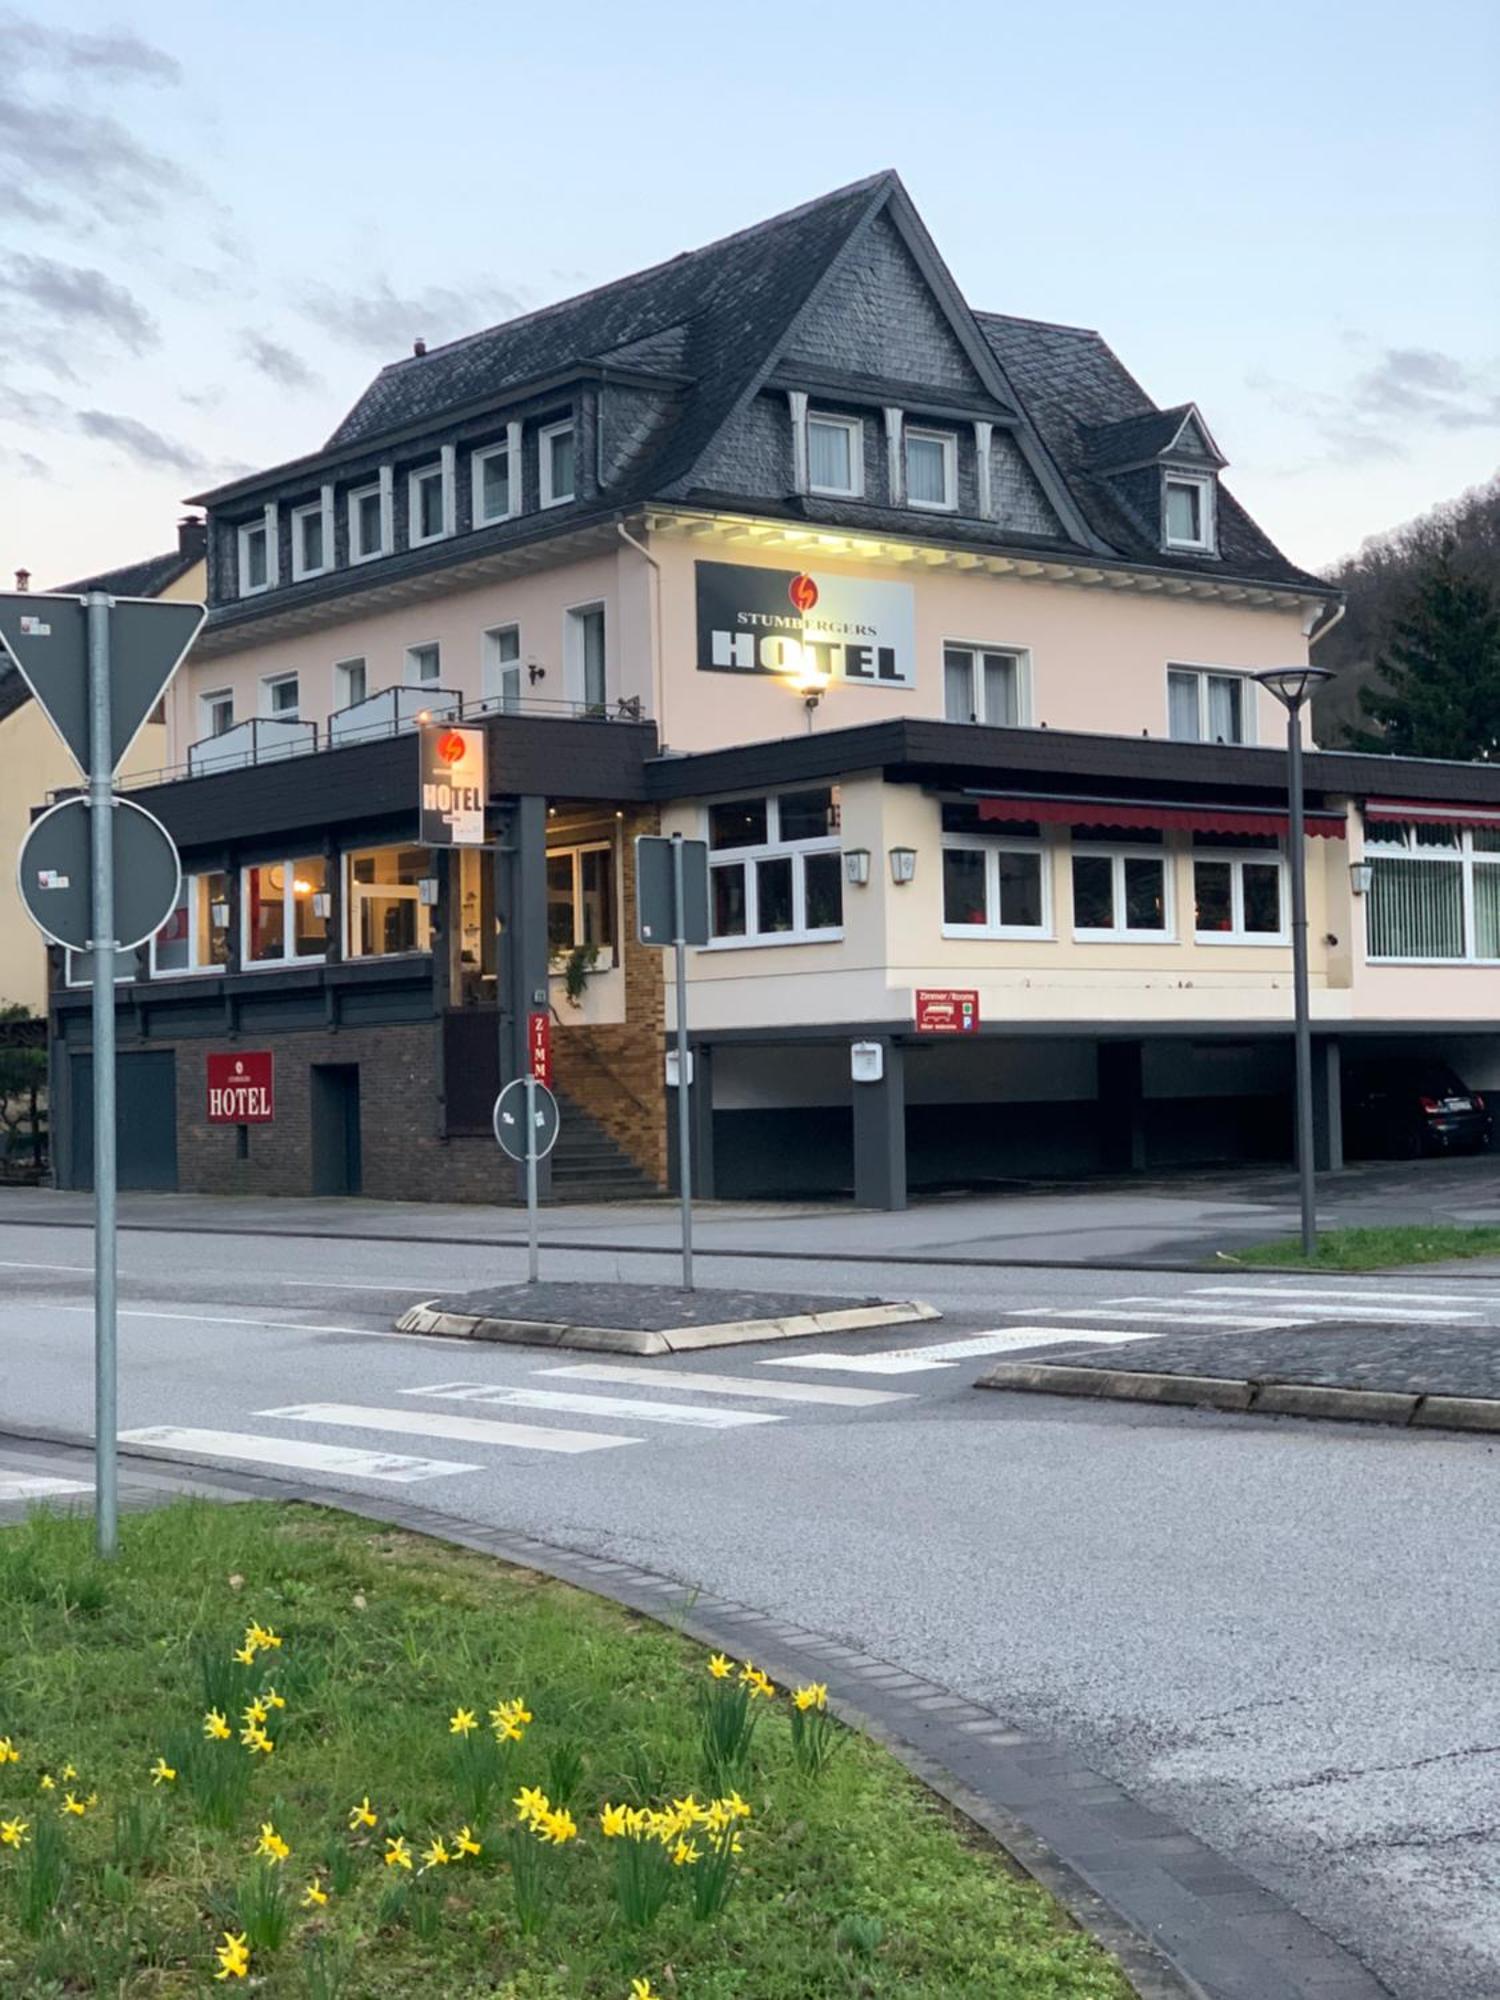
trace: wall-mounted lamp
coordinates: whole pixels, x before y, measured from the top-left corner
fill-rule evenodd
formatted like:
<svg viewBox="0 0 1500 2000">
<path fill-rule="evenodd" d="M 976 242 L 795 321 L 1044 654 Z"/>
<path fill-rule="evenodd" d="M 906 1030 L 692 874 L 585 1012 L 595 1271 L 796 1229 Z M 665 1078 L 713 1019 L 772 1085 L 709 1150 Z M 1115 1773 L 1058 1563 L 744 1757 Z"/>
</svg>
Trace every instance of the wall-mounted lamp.
<svg viewBox="0 0 1500 2000">
<path fill-rule="evenodd" d="M 1350 890 L 1354 896 L 1361 897 L 1368 893 L 1372 885 L 1373 877 L 1373 864 L 1368 859 L 1349 863 Z"/>
<path fill-rule="evenodd" d="M 539 665 L 534 659 L 527 662 L 527 672 L 529 683 L 534 686 L 538 682 L 545 678 L 546 670 L 545 666 Z"/>
<path fill-rule="evenodd" d="M 889 859 L 892 882 L 897 885 L 908 885 L 915 880 L 917 858 L 916 849 L 899 846 L 889 850 Z"/>
<path fill-rule="evenodd" d="M 844 861 L 846 879 L 851 885 L 866 886 L 870 878 L 871 855 L 870 850 L 863 848 L 845 850 Z"/>
</svg>

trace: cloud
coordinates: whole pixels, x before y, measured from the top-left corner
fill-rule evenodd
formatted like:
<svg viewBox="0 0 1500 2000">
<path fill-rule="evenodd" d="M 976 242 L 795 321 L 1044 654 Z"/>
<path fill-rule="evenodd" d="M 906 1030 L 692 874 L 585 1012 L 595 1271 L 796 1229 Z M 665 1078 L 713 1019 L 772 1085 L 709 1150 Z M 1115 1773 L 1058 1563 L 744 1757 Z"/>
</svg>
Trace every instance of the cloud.
<svg viewBox="0 0 1500 2000">
<path fill-rule="evenodd" d="M 114 82 L 130 78 L 170 85 L 181 82 L 181 68 L 171 56 L 127 30 L 120 29 L 94 34 L 57 29 L 8 9 L 0 13 L 0 63 L 13 74 L 31 66 L 97 75 Z"/>
<path fill-rule="evenodd" d="M 22 449 L 9 449 L 0 447 L 0 464 L 10 465 L 25 476 L 34 480 L 50 482 L 52 475 L 46 463 L 34 454 Z"/>
<path fill-rule="evenodd" d="M 1345 466 L 1407 458 L 1423 432 L 1500 428 L 1500 375 L 1474 367 L 1437 349 L 1383 347 L 1342 392 L 1312 390 L 1258 372 L 1247 377 L 1247 385 L 1276 408 L 1307 423 L 1325 446 L 1324 460 Z M 1368 353 L 1370 343 L 1360 336 L 1346 336 L 1346 344 Z"/>
<path fill-rule="evenodd" d="M 299 304 L 306 315 L 345 343 L 379 353 L 409 352 L 415 339 L 422 338 L 432 345 L 472 332 L 524 311 L 526 302 L 513 293 L 497 287 L 478 287 L 471 290 L 434 286 L 404 297 L 396 293 L 388 279 L 382 278 L 363 292 L 339 293 L 324 285 L 308 287 Z"/>
<path fill-rule="evenodd" d="M 321 377 L 291 349 L 247 328 L 242 334 L 240 346 L 245 357 L 256 370 L 278 385 L 293 390 L 306 390 L 319 386 Z"/>
<path fill-rule="evenodd" d="M 149 469 L 167 469 L 194 476 L 208 469 L 207 462 L 193 450 L 131 417 L 97 410 L 83 410 L 77 413 L 77 427 L 87 436 L 112 445 L 133 461 Z"/>
<path fill-rule="evenodd" d="M 34 340 L 41 344 L 50 338 L 73 341 L 81 335 L 104 334 L 138 355 L 158 344 L 159 336 L 155 322 L 129 291 L 95 268 L 63 264 L 47 257 L 18 254 L 0 266 L 0 300 L 8 301 L 9 309 L 29 316 Z"/>
<path fill-rule="evenodd" d="M 35 427 L 54 426 L 66 419 L 67 407 L 60 398 L 47 392 L 26 390 L 0 382 L 0 420 L 18 425 Z"/>
</svg>

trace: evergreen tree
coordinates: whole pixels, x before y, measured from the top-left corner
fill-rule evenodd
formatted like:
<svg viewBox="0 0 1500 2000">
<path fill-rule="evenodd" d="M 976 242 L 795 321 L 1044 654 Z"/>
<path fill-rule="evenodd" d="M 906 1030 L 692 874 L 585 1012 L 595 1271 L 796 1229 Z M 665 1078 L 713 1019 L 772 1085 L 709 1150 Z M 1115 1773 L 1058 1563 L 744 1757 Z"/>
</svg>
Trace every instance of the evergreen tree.
<svg viewBox="0 0 1500 2000">
<path fill-rule="evenodd" d="M 1349 731 L 1350 744 L 1360 750 L 1421 757 L 1479 761 L 1500 760 L 1500 601 L 1489 582 L 1462 572 L 1454 563 L 1454 544 L 1450 537 L 1422 570 L 1377 662 L 1378 679 L 1360 690 L 1360 707 L 1373 728 Z"/>
</svg>

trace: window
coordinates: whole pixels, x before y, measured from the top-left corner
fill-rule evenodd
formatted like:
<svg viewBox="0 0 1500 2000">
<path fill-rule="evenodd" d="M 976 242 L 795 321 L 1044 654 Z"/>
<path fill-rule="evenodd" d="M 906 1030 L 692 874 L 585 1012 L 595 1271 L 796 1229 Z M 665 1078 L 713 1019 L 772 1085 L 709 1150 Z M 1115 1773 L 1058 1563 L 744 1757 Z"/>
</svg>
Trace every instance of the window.
<svg viewBox="0 0 1500 2000">
<path fill-rule="evenodd" d="M 405 657 L 407 685 L 415 687 L 438 685 L 441 674 L 441 657 L 439 643 L 433 642 L 407 648 Z"/>
<path fill-rule="evenodd" d="M 269 528 L 266 520 L 262 517 L 240 526 L 238 532 L 238 563 L 239 595 L 244 596 L 265 591 L 271 584 Z"/>
<path fill-rule="evenodd" d="M 556 965 L 578 948 L 594 947 L 598 955 L 595 965 L 612 965 L 615 946 L 614 852 L 608 841 L 561 848 L 549 848 L 546 860 L 549 956 Z"/>
<path fill-rule="evenodd" d="M 433 856 L 428 848 L 393 846 L 349 853 L 345 858 L 348 956 L 358 958 L 430 951 L 432 931 L 432 907 L 423 900 L 422 883 L 433 874 Z"/>
<path fill-rule="evenodd" d="M 474 454 L 472 462 L 473 497 L 472 502 L 473 523 L 476 527 L 504 520 L 513 513 L 510 455 L 508 444 L 500 444 Z"/>
<path fill-rule="evenodd" d="M 1253 700 L 1247 698 L 1246 675 L 1173 667 L 1168 670 L 1168 736 L 1177 741 L 1244 743 L 1253 741 Z"/>
<path fill-rule="evenodd" d="M 1150 937 L 1165 941 L 1169 934 L 1168 874 L 1164 852 L 1151 852 L 1151 845 L 1161 846 L 1160 835 L 1153 844 L 1150 835 L 1134 835 L 1129 846 L 1116 846 L 1119 836 L 1108 829 L 1074 828 L 1072 868 L 1075 936 L 1086 939 Z M 1096 842 L 1107 845 L 1111 851 L 1087 851 Z"/>
<path fill-rule="evenodd" d="M 808 942 L 841 936 L 843 867 L 837 789 L 824 787 L 713 804 L 709 809 L 711 936 L 718 943 Z"/>
<path fill-rule="evenodd" d="M 1196 835 L 1193 865 L 1196 937 L 1203 942 L 1286 943 L 1283 913 L 1282 865 L 1279 844 L 1256 836 Z"/>
<path fill-rule="evenodd" d="M 540 504 L 545 507 L 561 504 L 575 498 L 575 432 L 571 419 L 542 427 L 539 433 L 540 473 Z"/>
<path fill-rule="evenodd" d="M 570 609 L 566 615 L 566 671 L 570 699 L 581 702 L 589 712 L 603 714 L 606 701 L 606 651 L 605 610 L 601 604 Z"/>
<path fill-rule="evenodd" d="M 441 464 L 413 471 L 408 477 L 408 537 L 410 545 L 415 546 L 442 538 L 449 532 L 444 473 Z"/>
<path fill-rule="evenodd" d="M 1434 823 L 1370 822 L 1366 830 L 1366 856 L 1373 868 L 1366 898 L 1367 954 L 1371 961 L 1500 962 L 1500 827 L 1461 828 Z"/>
<path fill-rule="evenodd" d="M 244 965 L 278 965 L 326 957 L 328 930 L 327 868 L 321 856 L 284 860 L 247 868 L 242 872 L 242 961 Z"/>
<path fill-rule="evenodd" d="M 222 873 L 184 876 L 175 910 L 151 941 L 151 970 L 154 978 L 182 976 L 225 969 L 229 963 L 229 877 Z"/>
<path fill-rule="evenodd" d="M 226 733 L 234 724 L 234 699 L 232 690 L 220 690 L 202 694 L 199 699 L 200 726 L 204 737 L 217 737 Z"/>
<path fill-rule="evenodd" d="M 1165 533 L 1164 540 L 1167 547 L 1194 550 L 1212 550 L 1214 546 L 1214 492 L 1212 476 L 1168 475 L 1164 478 L 1163 504 Z"/>
<path fill-rule="evenodd" d="M 859 497 L 863 492 L 863 426 L 860 419 L 811 414 L 807 421 L 809 487 L 812 492 Z"/>
<path fill-rule="evenodd" d="M 303 580 L 323 573 L 330 565 L 329 539 L 323 504 L 319 501 L 293 510 L 291 517 L 291 559 L 293 580 Z"/>
<path fill-rule="evenodd" d="M 946 720 L 995 726 L 1016 726 L 1020 721 L 1020 659 L 1018 654 L 971 647 L 949 645 L 944 648 L 944 711 Z"/>
<path fill-rule="evenodd" d="M 350 561 L 357 564 L 385 554 L 385 513 L 382 486 L 378 483 L 351 492 L 348 497 Z"/>
<path fill-rule="evenodd" d="M 482 676 L 483 700 L 497 704 L 503 711 L 514 712 L 519 710 L 522 698 L 519 626 L 512 624 L 489 630 L 484 634 L 483 645 Z"/>
<path fill-rule="evenodd" d="M 1036 823 L 1024 823 L 981 835 L 968 829 L 981 823 L 967 804 L 944 804 L 942 811 L 943 930 L 945 935 L 1040 936 L 1050 935 L 1051 923 L 1047 858 Z"/>
<path fill-rule="evenodd" d="M 905 477 L 907 502 L 914 508 L 953 511 L 957 506 L 956 440 L 952 434 L 912 429 L 905 432 Z"/>
<path fill-rule="evenodd" d="M 266 717 L 297 721 L 299 710 L 299 676 L 295 672 L 262 679 L 262 712 Z"/>
<path fill-rule="evenodd" d="M 350 707 L 367 699 L 368 686 L 367 662 L 362 656 L 335 663 L 334 671 L 336 708 Z"/>
</svg>

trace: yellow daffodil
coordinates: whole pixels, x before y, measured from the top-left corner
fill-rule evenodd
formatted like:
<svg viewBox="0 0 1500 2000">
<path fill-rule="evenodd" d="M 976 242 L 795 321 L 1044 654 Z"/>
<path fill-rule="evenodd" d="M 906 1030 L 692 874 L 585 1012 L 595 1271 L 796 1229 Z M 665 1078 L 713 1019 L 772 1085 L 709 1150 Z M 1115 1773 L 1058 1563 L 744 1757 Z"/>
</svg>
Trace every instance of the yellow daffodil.
<svg viewBox="0 0 1500 2000">
<path fill-rule="evenodd" d="M 450 1719 L 450 1734 L 466 1736 L 479 1727 L 474 1711 L 459 1707 Z"/>
<path fill-rule="evenodd" d="M 158 1756 L 151 1768 L 150 1774 L 154 1786 L 175 1781 L 177 1774 L 176 1769 L 168 1765 L 163 1757 Z"/>
<path fill-rule="evenodd" d="M 77 1779 L 78 1773 L 75 1766 L 70 1762 L 64 1765 L 61 1772 L 61 1777 L 64 1782 Z"/>
<path fill-rule="evenodd" d="M 735 1790 L 731 1790 L 723 1802 L 730 1810 L 736 1818 L 750 1818 L 753 1809 L 740 1796 Z"/>
<path fill-rule="evenodd" d="M 571 1814 L 566 1808 L 558 1808 L 543 1814 L 534 1824 L 534 1830 L 542 1841 L 560 1846 L 577 1837 L 578 1830 Z"/>
<path fill-rule="evenodd" d="M 286 1706 L 285 1700 L 274 1687 L 269 1687 L 263 1691 L 259 1698 L 260 1702 L 270 1709 L 284 1710 Z"/>
<path fill-rule="evenodd" d="M 232 1657 L 237 1663 L 247 1666 L 253 1665 L 256 1657 L 256 1651 L 254 1647 L 247 1644 L 233 1653 Z"/>
<path fill-rule="evenodd" d="M 473 1837 L 470 1827 L 465 1823 L 453 1837 L 455 1859 L 467 1856 L 478 1856 L 482 1851 L 482 1844 Z"/>
<path fill-rule="evenodd" d="M 39 1790 L 48 1791 L 55 1789 L 57 1780 L 49 1774 L 43 1773 L 39 1781 Z"/>
<path fill-rule="evenodd" d="M 523 1786 L 512 1802 L 518 1818 L 525 1822 L 534 1823 L 551 1810 L 550 1801 L 545 1793 L 538 1788 Z"/>
<path fill-rule="evenodd" d="M 258 1650 L 273 1650 L 282 1648 L 282 1639 L 272 1630 L 254 1622 L 247 1630 L 246 1643 Z"/>
<path fill-rule="evenodd" d="M 822 1710 L 826 1708 L 827 1700 L 827 1691 L 826 1684 L 812 1683 L 796 1690 L 793 1695 L 794 1704 L 799 1711 L 805 1712 L 812 1709 Z"/>
<path fill-rule="evenodd" d="M 372 1808 L 367 1794 L 356 1806 L 350 1809 L 348 1816 L 348 1824 L 351 1831 L 361 1828 L 376 1828 L 379 1818 Z"/>
<path fill-rule="evenodd" d="M 428 1847 L 422 1852 L 423 1872 L 433 1868 L 447 1865 L 454 1859 L 441 1836 L 435 1836 Z"/>
<path fill-rule="evenodd" d="M 232 1934 L 225 1931 L 223 1944 L 215 1950 L 220 1968 L 215 1975 L 216 1980 L 223 1981 L 232 1977 L 242 1979 L 247 1976 L 250 1960 L 245 1934 Z"/>
<path fill-rule="evenodd" d="M 716 1679 L 727 1679 L 732 1672 L 732 1661 L 721 1653 L 714 1653 L 708 1663 L 708 1672 Z"/>
<path fill-rule="evenodd" d="M 232 1734 L 225 1715 L 217 1709 L 210 1709 L 205 1715 L 203 1722 L 203 1735 L 210 1740 L 228 1741 Z"/>
<path fill-rule="evenodd" d="M 24 1838 L 29 1828 L 29 1823 L 18 1817 L 0 1821 L 0 1844 L 19 1850 L 23 1844 Z"/>
<path fill-rule="evenodd" d="M 413 1866 L 411 1851 L 405 1838 L 398 1837 L 387 1837 L 384 1865 L 388 1867 L 398 1867 L 410 1871 Z"/>
<path fill-rule="evenodd" d="M 20 1761 L 19 1753 L 10 1736 L 0 1736 L 0 1766 L 10 1763 L 15 1763 Z"/>
<path fill-rule="evenodd" d="M 291 1851 L 289 1844 L 277 1832 L 272 1822 L 268 1821 L 261 1824 L 260 1834 L 254 1851 L 256 1855 L 265 1857 L 275 1865 L 280 1865 L 286 1861 Z"/>
<path fill-rule="evenodd" d="M 523 1740 L 524 1726 L 534 1719 L 520 1697 L 498 1703 L 489 1713 L 495 1735 L 500 1742 Z"/>
<path fill-rule="evenodd" d="M 649 1978 L 643 1977 L 632 1978 L 629 2000 L 658 2000 L 658 1996 L 652 1987 Z"/>
<path fill-rule="evenodd" d="M 672 1851 L 672 1863 L 678 1867 L 695 1864 L 701 1858 L 696 1843 L 686 1839 L 679 1839 Z"/>
<path fill-rule="evenodd" d="M 270 1755 L 274 1753 L 274 1742 L 259 1724 L 249 1724 L 240 1732 L 240 1741 L 254 1754 Z"/>
<path fill-rule="evenodd" d="M 766 1674 L 747 1660 L 742 1667 L 738 1677 L 740 1682 L 747 1686 L 752 1697 L 770 1698 L 774 1697 L 774 1686 Z"/>
<path fill-rule="evenodd" d="M 629 1818 L 629 1809 L 623 1805 L 610 1805 L 607 1801 L 601 1810 L 600 1819 L 601 1830 L 605 1838 L 621 1838 L 627 1833 Z"/>
<path fill-rule="evenodd" d="M 73 1791 L 66 1791 L 61 1810 L 66 1815 L 82 1817 L 86 1814 L 89 1805 L 85 1802 L 78 1800 Z"/>
<path fill-rule="evenodd" d="M 301 1899 L 302 1906 L 308 1908 L 325 1906 L 329 1900 L 328 1892 L 322 1887 L 320 1881 L 315 1877 L 308 1884 Z"/>
<path fill-rule="evenodd" d="M 263 1726 L 268 1719 L 269 1710 L 258 1700 L 254 1700 L 242 1711 L 242 1719 L 246 1725 Z"/>
</svg>

